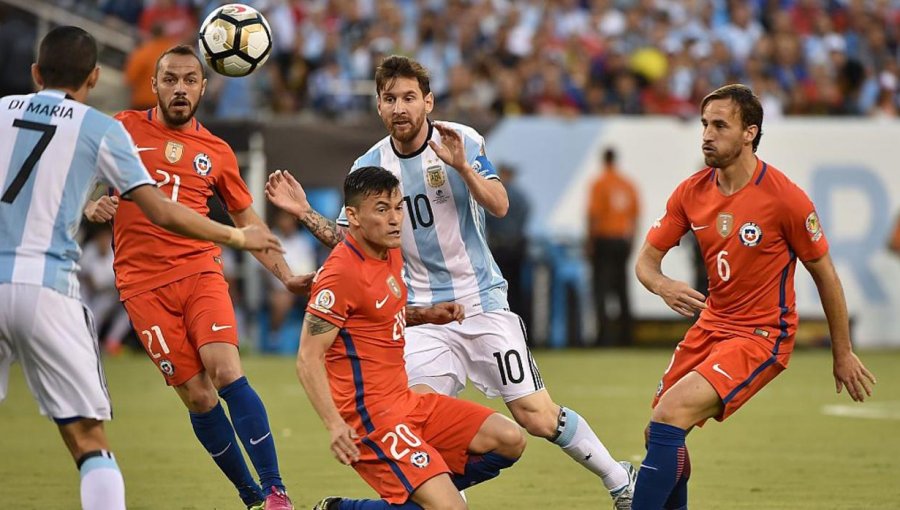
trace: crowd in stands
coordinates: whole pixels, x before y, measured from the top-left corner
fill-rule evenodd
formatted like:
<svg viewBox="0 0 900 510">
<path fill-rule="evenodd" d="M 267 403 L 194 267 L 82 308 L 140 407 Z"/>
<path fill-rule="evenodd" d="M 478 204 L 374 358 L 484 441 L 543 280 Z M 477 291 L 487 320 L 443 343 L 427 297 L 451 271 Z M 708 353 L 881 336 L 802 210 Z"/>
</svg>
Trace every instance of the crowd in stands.
<svg viewBox="0 0 900 510">
<path fill-rule="evenodd" d="M 371 111 L 373 70 L 382 56 L 397 53 L 413 56 L 429 68 L 440 114 L 462 120 L 525 114 L 551 115 L 618 114 L 695 115 L 699 99 L 712 89 L 729 82 L 747 83 L 762 97 L 768 118 L 784 115 L 851 115 L 896 116 L 900 99 L 900 2 L 889 0 L 245 0 L 267 14 L 274 37 L 274 50 L 266 72 L 243 83 L 226 100 L 243 104 L 220 107 L 221 115 L 249 115 L 263 108 L 285 113 L 308 111 L 329 115 Z M 146 39 L 158 23 L 169 38 L 193 41 L 198 21 L 224 1 L 182 0 L 111 0 L 94 0 L 101 11 L 135 26 Z"/>
</svg>

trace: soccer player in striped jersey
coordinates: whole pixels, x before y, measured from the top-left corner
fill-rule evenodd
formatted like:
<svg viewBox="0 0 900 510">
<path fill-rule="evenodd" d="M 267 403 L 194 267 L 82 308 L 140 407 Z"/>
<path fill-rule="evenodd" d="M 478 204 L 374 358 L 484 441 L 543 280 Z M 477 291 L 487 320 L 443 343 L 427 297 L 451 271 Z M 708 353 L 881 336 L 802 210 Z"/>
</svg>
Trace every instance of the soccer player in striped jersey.
<svg viewBox="0 0 900 510">
<path fill-rule="evenodd" d="M 788 367 L 798 321 L 795 305 L 794 274 L 797 258 L 814 278 L 829 325 L 833 356 L 833 373 L 838 393 L 845 386 L 854 401 L 864 401 L 876 380 L 852 351 L 846 301 L 828 250 L 828 244 L 811 200 L 785 174 L 758 158 L 755 153 L 762 135 L 763 110 L 759 100 L 746 85 L 727 85 L 708 95 L 701 103 L 702 146 L 706 167 L 684 181 L 671 195 L 664 214 L 652 227 L 637 259 L 636 274 L 643 285 L 679 314 L 692 318 L 699 311 L 699 318 L 678 345 L 657 389 L 647 433 L 647 454 L 641 466 L 633 501 L 633 510 L 687 509 L 687 483 L 692 470 L 684 439 L 689 430 L 711 418 L 722 422 Z M 672 280 L 661 272 L 662 257 L 690 230 L 695 234 L 709 273 L 709 299 L 684 282 Z"/>
<path fill-rule="evenodd" d="M 0 313 L 0 401 L 6 396 L 10 365 L 18 359 L 42 414 L 54 420 L 81 474 L 81 507 L 93 510 L 125 509 L 124 482 L 105 435 L 103 421 L 111 419 L 112 411 L 98 352 L 96 333 L 90 312 L 81 302 L 76 274 L 81 250 L 74 238 L 87 198 L 98 178 L 135 202 L 154 223 L 181 234 L 249 249 L 280 248 L 274 236 L 257 228 L 239 230 L 216 223 L 164 197 L 138 158 L 130 137 L 119 122 L 82 103 L 98 81 L 97 46 L 92 36 L 78 27 L 65 26 L 52 29 L 41 42 L 38 60 L 31 72 L 41 92 L 0 98 Z"/>
<path fill-rule="evenodd" d="M 507 285 L 487 246 L 483 227 L 485 210 L 501 218 L 509 208 L 507 194 L 485 152 L 484 138 L 473 129 L 461 124 L 431 121 L 428 117 L 434 105 L 428 74 L 420 64 L 406 57 L 390 56 L 381 63 L 375 76 L 378 112 L 389 134 L 356 160 L 350 171 L 367 166 L 382 166 L 399 178 L 406 212 L 402 230 L 402 248 L 410 304 L 416 308 L 451 301 L 465 306 L 466 320 L 461 324 L 437 325 L 425 324 L 408 328 L 405 356 L 410 385 L 415 392 L 457 395 L 469 380 L 488 397 L 501 396 L 517 422 L 534 436 L 546 438 L 561 447 L 566 454 L 601 478 L 619 510 L 630 508 L 633 469 L 628 462 L 617 463 L 587 423 L 576 411 L 556 404 L 546 390 L 537 367 L 527 347 L 525 329 L 520 318 L 508 309 L 506 293 Z M 346 217 L 331 222 L 312 209 L 301 186 L 286 171 L 271 174 L 266 193 L 274 204 L 294 214 L 324 244 L 334 247 L 345 237 Z"/>
</svg>

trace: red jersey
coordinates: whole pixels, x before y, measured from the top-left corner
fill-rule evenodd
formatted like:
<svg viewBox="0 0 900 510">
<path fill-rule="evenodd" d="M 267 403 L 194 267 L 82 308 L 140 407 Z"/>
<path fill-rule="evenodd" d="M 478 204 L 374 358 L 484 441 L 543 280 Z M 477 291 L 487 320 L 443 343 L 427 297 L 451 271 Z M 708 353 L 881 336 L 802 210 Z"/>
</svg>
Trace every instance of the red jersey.
<svg viewBox="0 0 900 510">
<path fill-rule="evenodd" d="M 690 229 L 697 236 L 709 277 L 709 295 L 706 309 L 700 315 L 698 326 L 710 330 L 724 330 L 753 338 L 767 340 L 773 344 L 773 352 L 791 352 L 798 318 L 795 307 L 794 274 L 797 257 L 804 261 L 819 259 L 827 253 L 828 245 L 812 203 L 806 194 L 780 171 L 758 159 L 757 169 L 746 186 L 730 196 L 723 195 L 718 189 L 715 169 L 707 168 L 695 174 L 680 184 L 669 198 L 664 215 L 653 225 L 646 240 L 659 250 L 666 251 L 677 245 L 681 237 Z"/>
<path fill-rule="evenodd" d="M 212 134 L 194 119 L 187 130 L 175 130 L 168 128 L 157 116 L 155 108 L 144 111 L 123 111 L 115 117 L 123 123 L 133 139 L 143 163 L 161 191 L 175 201 L 187 206 L 205 216 L 210 212 L 206 202 L 215 192 L 222 198 L 229 212 L 244 210 L 252 204 L 252 197 L 240 175 L 236 157 L 227 143 Z M 158 227 L 149 220 L 135 203 L 122 199 L 114 220 L 114 234 L 116 283 L 122 301 L 143 292 L 157 288 L 194 274 L 211 271 L 221 273 L 220 249 L 215 243 L 187 238 Z"/>
<path fill-rule="evenodd" d="M 306 311 L 340 328 L 338 337 L 326 353 L 326 365 L 332 397 L 343 419 L 364 436 L 379 426 L 383 418 L 404 416 L 416 405 L 416 395 L 409 390 L 404 358 L 404 337 L 407 290 L 401 274 L 403 261 L 400 249 L 390 249 L 386 260 L 375 259 L 365 254 L 353 237 L 349 236 L 331 252 L 317 275 L 310 294 L 311 298 Z"/>
</svg>

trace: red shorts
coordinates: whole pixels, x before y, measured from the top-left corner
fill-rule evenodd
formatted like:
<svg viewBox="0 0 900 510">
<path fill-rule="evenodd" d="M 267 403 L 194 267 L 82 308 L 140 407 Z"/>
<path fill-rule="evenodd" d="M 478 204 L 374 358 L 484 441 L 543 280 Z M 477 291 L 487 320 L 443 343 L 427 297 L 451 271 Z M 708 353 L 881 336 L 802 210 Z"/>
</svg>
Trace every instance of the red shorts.
<svg viewBox="0 0 900 510">
<path fill-rule="evenodd" d="M 141 293 L 128 299 L 123 303 L 146 352 L 161 371 L 168 385 L 173 386 L 181 385 L 203 370 L 198 348 L 208 343 L 222 342 L 238 345 L 236 320 L 226 281 L 220 273 L 206 272 L 186 277 L 159 288 Z"/>
<path fill-rule="evenodd" d="M 352 465 L 366 482 L 386 501 L 393 504 L 403 504 L 415 490 L 429 479 L 444 473 L 463 473 L 469 456 L 468 447 L 485 421 L 494 411 L 481 405 L 437 394 L 421 394 L 418 404 L 406 415 L 393 420 L 380 419 L 382 425 L 356 442 L 360 452 L 360 460 Z"/>
<path fill-rule="evenodd" d="M 656 406 L 664 393 L 689 372 L 695 371 L 705 378 L 714 388 L 724 404 L 724 411 L 714 419 L 722 421 L 736 411 L 787 367 L 791 352 L 772 354 L 773 344 L 721 331 L 711 331 L 693 326 L 676 348 L 669 365 L 660 382 L 652 406 Z M 786 340 L 781 343 L 790 345 Z"/>
</svg>

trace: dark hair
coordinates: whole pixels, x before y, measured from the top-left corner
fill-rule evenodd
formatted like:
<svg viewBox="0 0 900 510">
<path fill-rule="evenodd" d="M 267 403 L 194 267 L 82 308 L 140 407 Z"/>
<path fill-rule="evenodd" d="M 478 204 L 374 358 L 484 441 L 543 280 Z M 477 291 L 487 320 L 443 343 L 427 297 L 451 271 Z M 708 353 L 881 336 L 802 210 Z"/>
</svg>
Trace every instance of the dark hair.
<svg viewBox="0 0 900 510">
<path fill-rule="evenodd" d="M 603 159 L 604 163 L 609 164 L 615 163 L 616 157 L 616 153 L 614 149 L 610 147 L 611 148 L 606 148 L 603 152 Z"/>
<path fill-rule="evenodd" d="M 700 109 L 701 115 L 705 109 L 706 105 L 713 100 L 721 100 L 730 99 L 738 106 L 743 128 L 755 125 L 758 127 L 758 132 L 752 143 L 752 151 L 756 152 L 763 133 L 762 127 L 763 119 L 763 109 L 759 99 L 750 88 L 742 84 L 730 84 L 719 88 L 706 96 L 702 101 Z"/>
<path fill-rule="evenodd" d="M 381 91 L 397 78 L 409 78 L 417 80 L 423 96 L 427 95 L 431 92 L 430 87 L 430 78 L 427 70 L 418 62 L 405 56 L 391 55 L 383 60 L 376 70 L 375 76 L 376 88 L 376 93 L 380 95 Z"/>
<path fill-rule="evenodd" d="M 343 188 L 344 202 L 345 206 L 358 207 L 364 197 L 375 195 L 383 192 L 389 194 L 400 186 L 400 182 L 392 173 L 381 167 L 377 166 L 366 166 L 350 173 L 345 180 Z"/>
<path fill-rule="evenodd" d="M 206 70 L 200 58 L 191 45 L 182 44 L 170 48 L 160 55 L 156 62 L 154 76 L 158 76 L 162 59 L 168 55 L 172 55 L 193 56 L 198 62 L 201 69 L 201 74 L 205 79 L 206 75 Z"/>
<path fill-rule="evenodd" d="M 44 83 L 44 87 L 55 88 L 80 89 L 96 67 L 98 51 L 95 39 L 87 32 L 79 27 L 71 26 L 60 26 L 48 32 L 41 42 L 39 50 L 37 65 Z"/>
</svg>

